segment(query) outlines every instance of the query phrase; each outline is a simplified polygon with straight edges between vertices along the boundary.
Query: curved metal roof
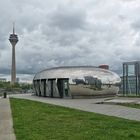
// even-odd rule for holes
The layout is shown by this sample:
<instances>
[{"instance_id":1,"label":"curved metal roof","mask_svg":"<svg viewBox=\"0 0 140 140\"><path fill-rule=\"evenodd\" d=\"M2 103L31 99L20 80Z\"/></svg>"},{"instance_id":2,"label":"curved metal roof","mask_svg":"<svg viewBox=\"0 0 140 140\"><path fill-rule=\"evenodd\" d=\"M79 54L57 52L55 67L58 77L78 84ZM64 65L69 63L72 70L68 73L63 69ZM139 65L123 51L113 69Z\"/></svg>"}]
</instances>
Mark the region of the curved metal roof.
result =
<instances>
[{"instance_id":1,"label":"curved metal roof","mask_svg":"<svg viewBox=\"0 0 140 140\"><path fill-rule=\"evenodd\" d=\"M87 76L89 76L100 79L103 82L101 83L108 84L112 84L119 83L121 80L119 76L115 73L109 70L107 70L95 67L96 66L70 66L66 67L58 67L47 69L37 73L34 77L34 80L41 79L48 79L63 78L78 79L82 79Z\"/></svg>"}]
</instances>

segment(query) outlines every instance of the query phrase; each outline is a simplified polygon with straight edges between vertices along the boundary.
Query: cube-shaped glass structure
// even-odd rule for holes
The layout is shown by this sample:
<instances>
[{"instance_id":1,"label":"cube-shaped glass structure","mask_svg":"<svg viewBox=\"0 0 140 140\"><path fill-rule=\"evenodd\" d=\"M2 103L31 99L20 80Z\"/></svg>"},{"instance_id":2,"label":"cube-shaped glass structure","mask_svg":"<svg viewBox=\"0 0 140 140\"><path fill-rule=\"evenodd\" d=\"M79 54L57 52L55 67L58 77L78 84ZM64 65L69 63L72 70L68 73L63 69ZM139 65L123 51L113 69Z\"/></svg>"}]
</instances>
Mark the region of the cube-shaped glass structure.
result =
<instances>
[{"instance_id":1,"label":"cube-shaped glass structure","mask_svg":"<svg viewBox=\"0 0 140 140\"><path fill-rule=\"evenodd\" d=\"M140 95L140 61L135 61L131 62L124 62L123 65L123 75L122 79L123 87L123 94L126 95Z\"/></svg>"}]
</instances>

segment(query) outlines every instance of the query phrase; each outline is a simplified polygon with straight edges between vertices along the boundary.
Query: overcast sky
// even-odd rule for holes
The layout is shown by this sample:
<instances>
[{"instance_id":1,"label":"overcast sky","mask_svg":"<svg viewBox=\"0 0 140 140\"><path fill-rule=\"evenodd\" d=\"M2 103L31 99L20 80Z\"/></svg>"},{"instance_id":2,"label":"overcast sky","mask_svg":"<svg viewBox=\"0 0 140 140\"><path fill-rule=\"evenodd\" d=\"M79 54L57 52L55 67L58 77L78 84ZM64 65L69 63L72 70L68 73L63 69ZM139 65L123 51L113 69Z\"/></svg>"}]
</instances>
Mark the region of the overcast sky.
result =
<instances>
[{"instance_id":1,"label":"overcast sky","mask_svg":"<svg viewBox=\"0 0 140 140\"><path fill-rule=\"evenodd\" d=\"M16 47L16 51L17 73L22 74L33 74L43 69L57 66L76 65L92 65L97 66L101 64L108 64L112 70L121 73L122 61L140 60L140 0L5 0L0 2L0 74L10 73L11 63L11 46L8 40L9 35L12 31L12 22L14 21L16 25L16 32L19 37L19 41Z\"/></svg>"}]
</instances>

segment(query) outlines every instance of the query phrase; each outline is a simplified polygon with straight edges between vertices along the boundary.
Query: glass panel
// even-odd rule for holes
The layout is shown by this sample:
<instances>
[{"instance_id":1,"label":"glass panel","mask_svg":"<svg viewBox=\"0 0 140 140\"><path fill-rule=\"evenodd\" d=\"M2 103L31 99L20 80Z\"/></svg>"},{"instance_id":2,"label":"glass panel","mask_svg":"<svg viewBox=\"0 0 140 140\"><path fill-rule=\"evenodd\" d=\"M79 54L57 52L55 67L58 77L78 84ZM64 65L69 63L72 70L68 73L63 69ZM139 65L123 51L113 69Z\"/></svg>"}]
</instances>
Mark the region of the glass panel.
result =
<instances>
[{"instance_id":1,"label":"glass panel","mask_svg":"<svg viewBox=\"0 0 140 140\"><path fill-rule=\"evenodd\" d=\"M40 81L40 84L41 96L44 96L44 81L42 81L44 80Z\"/></svg>"},{"instance_id":2,"label":"glass panel","mask_svg":"<svg viewBox=\"0 0 140 140\"><path fill-rule=\"evenodd\" d=\"M128 65L124 64L123 69L124 73L123 73L125 77L127 75L126 68L127 70L127 66Z\"/></svg>"},{"instance_id":3,"label":"glass panel","mask_svg":"<svg viewBox=\"0 0 140 140\"><path fill-rule=\"evenodd\" d=\"M136 94L136 77L134 76L129 76L128 79L128 94Z\"/></svg>"},{"instance_id":4,"label":"glass panel","mask_svg":"<svg viewBox=\"0 0 140 140\"><path fill-rule=\"evenodd\" d=\"M66 97L70 97L69 87L69 83L68 80L64 80L64 94L65 92L64 96Z\"/></svg>"},{"instance_id":5,"label":"glass panel","mask_svg":"<svg viewBox=\"0 0 140 140\"><path fill-rule=\"evenodd\" d=\"M135 65L128 65L128 76L135 75Z\"/></svg>"},{"instance_id":6,"label":"glass panel","mask_svg":"<svg viewBox=\"0 0 140 140\"><path fill-rule=\"evenodd\" d=\"M49 81L47 80L46 80L46 96L50 96L50 91L48 85L49 85Z\"/></svg>"},{"instance_id":7,"label":"glass panel","mask_svg":"<svg viewBox=\"0 0 140 140\"><path fill-rule=\"evenodd\" d=\"M53 80L53 97L60 97L57 86L57 84L56 80Z\"/></svg>"},{"instance_id":8,"label":"glass panel","mask_svg":"<svg viewBox=\"0 0 140 140\"><path fill-rule=\"evenodd\" d=\"M51 97L51 81L47 81L47 91L46 89L47 93L46 95Z\"/></svg>"}]
</instances>

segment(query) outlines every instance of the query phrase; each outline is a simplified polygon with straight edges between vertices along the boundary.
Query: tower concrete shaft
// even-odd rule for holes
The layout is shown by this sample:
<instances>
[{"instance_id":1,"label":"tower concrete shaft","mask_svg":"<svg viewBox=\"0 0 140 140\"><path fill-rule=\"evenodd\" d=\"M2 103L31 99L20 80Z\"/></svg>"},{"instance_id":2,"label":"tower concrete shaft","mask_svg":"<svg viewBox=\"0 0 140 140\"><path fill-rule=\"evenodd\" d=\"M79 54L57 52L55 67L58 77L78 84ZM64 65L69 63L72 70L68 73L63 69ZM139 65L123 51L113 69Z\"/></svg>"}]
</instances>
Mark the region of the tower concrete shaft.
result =
<instances>
[{"instance_id":1,"label":"tower concrete shaft","mask_svg":"<svg viewBox=\"0 0 140 140\"><path fill-rule=\"evenodd\" d=\"M14 33L10 34L9 40L12 46L12 61L11 74L11 84L14 84L16 81L16 64L15 51L15 47L18 41L18 37L15 33L14 24L13 26L13 32Z\"/></svg>"},{"instance_id":2,"label":"tower concrete shaft","mask_svg":"<svg viewBox=\"0 0 140 140\"><path fill-rule=\"evenodd\" d=\"M12 48L12 62L11 75L11 82L13 85L16 81L16 64L15 51L15 45L13 45Z\"/></svg>"}]
</instances>

